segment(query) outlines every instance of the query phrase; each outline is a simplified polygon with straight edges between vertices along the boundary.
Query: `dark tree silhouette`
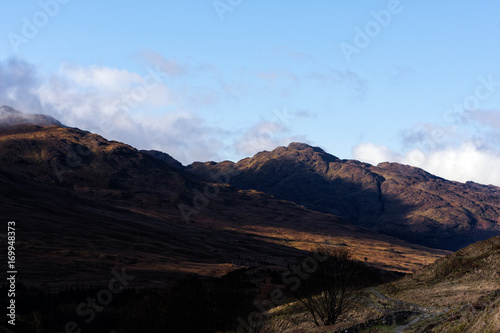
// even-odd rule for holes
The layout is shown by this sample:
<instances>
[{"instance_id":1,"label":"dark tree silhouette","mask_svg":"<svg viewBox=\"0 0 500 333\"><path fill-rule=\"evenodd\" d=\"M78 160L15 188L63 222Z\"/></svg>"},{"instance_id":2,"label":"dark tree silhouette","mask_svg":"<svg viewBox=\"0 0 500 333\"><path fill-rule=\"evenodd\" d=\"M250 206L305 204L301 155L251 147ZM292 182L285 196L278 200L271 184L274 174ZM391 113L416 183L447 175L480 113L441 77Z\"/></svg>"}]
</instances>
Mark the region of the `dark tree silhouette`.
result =
<instances>
[{"instance_id":1,"label":"dark tree silhouette","mask_svg":"<svg viewBox=\"0 0 500 333\"><path fill-rule=\"evenodd\" d=\"M350 308L359 301L359 294L360 276L363 270L363 264L355 261L351 259L351 253L348 249L318 247L312 251L315 258L320 258L320 260L308 260L313 265L303 266L308 261L304 260L302 265L308 274L302 273L300 286L294 292L295 296L307 309L312 315L316 325L320 327L320 322L326 326L335 324L341 314Z\"/></svg>"}]
</instances>

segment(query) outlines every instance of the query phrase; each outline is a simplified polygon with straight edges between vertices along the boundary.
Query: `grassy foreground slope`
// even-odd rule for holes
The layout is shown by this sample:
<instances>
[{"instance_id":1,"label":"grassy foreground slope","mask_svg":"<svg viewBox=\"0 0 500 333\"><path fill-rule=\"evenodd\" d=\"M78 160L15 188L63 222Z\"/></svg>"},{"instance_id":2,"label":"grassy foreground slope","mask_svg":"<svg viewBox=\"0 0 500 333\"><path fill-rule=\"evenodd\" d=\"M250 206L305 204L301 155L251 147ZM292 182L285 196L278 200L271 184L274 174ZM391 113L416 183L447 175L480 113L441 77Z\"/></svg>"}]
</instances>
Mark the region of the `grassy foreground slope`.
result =
<instances>
[{"instance_id":1,"label":"grassy foreground slope","mask_svg":"<svg viewBox=\"0 0 500 333\"><path fill-rule=\"evenodd\" d=\"M291 333L304 332L315 333L362 332L366 333L397 332L429 333L433 332L460 333L464 332L479 333L500 333L500 235L487 240L475 243L452 254L446 256L412 274L390 283L374 287L365 288L362 292L362 298L355 308L341 315L337 323L327 327L316 327L305 307L298 302L292 302L268 311L260 333L278 332ZM408 314L393 321L389 320L404 312Z\"/></svg>"},{"instance_id":2,"label":"grassy foreground slope","mask_svg":"<svg viewBox=\"0 0 500 333\"><path fill-rule=\"evenodd\" d=\"M419 322L413 327L415 332L490 332L495 333L500 332L500 235L487 240L475 243L441 259L414 274L410 274L399 280L380 287L382 291L397 299L442 310L442 314Z\"/></svg>"}]
</instances>

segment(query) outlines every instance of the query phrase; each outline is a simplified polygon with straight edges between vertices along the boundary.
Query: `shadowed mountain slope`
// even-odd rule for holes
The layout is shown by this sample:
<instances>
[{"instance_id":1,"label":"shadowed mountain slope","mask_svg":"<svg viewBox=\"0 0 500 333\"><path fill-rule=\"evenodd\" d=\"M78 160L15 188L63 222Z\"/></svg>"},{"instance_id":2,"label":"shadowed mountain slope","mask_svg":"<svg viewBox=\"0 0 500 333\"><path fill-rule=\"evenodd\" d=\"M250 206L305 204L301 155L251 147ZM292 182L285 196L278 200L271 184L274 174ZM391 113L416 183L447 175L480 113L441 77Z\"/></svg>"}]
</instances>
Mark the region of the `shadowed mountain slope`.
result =
<instances>
[{"instance_id":1,"label":"shadowed mountain slope","mask_svg":"<svg viewBox=\"0 0 500 333\"><path fill-rule=\"evenodd\" d=\"M446 180L428 173L421 169L395 163L382 163L376 166L353 160L342 160L325 152L319 148L300 143L292 143L287 147L279 147L269 152L265 151L235 163L227 161L222 162L192 163L185 170L209 180L211 175L220 172L227 174L226 182L241 189L254 189L271 194L281 199L289 200L314 210L337 215L353 224L427 246L449 249L457 249L476 241L500 234L500 188L469 182L465 184Z\"/></svg>"},{"instance_id":2,"label":"shadowed mountain slope","mask_svg":"<svg viewBox=\"0 0 500 333\"><path fill-rule=\"evenodd\" d=\"M58 126L16 125L0 129L0 213L5 219L16 221L20 279L27 284L52 286L105 283L109 280L111 268L120 269L124 267L137 276L136 285L161 285L171 276L192 273L203 275L218 276L243 267L260 266L286 266L288 262L317 245L345 246L353 250L357 258L382 269L408 272L434 261L447 252L412 244L358 227L345 224L336 216L311 210L255 190L242 190L223 184L204 181L196 176L173 167L168 163L120 142L109 141L95 134L77 129ZM215 175L218 180L225 179L225 173Z\"/></svg>"}]
</instances>

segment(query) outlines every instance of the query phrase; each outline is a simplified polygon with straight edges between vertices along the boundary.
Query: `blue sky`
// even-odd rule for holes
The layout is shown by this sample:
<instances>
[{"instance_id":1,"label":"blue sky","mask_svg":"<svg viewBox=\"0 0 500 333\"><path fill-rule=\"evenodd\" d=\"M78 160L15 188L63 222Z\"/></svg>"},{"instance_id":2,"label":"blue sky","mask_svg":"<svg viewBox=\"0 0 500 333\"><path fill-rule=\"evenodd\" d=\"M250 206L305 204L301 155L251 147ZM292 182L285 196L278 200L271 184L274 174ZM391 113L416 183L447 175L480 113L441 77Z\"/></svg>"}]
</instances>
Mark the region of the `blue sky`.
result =
<instances>
[{"instance_id":1,"label":"blue sky","mask_svg":"<svg viewBox=\"0 0 500 333\"><path fill-rule=\"evenodd\" d=\"M141 149L157 149L167 152L185 164L198 160L235 160L294 141L301 141L318 146L341 158L355 158L374 164L386 160L419 166L444 178L500 185L500 4L496 1L331 1L252 1L248 0L166 1L125 1L28 0L3 4L0 33L0 102L26 112L51 114L67 124L101 134L107 138L123 141Z\"/></svg>"}]
</instances>

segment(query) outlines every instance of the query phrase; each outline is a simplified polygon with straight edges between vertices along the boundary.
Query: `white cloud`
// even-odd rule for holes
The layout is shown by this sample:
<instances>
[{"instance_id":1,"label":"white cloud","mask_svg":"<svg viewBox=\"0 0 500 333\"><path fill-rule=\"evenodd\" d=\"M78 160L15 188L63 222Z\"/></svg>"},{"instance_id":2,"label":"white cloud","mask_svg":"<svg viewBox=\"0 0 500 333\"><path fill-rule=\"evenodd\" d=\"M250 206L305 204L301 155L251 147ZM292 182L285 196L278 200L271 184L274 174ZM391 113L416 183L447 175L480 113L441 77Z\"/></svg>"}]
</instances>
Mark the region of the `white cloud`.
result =
<instances>
[{"instance_id":1,"label":"white cloud","mask_svg":"<svg viewBox=\"0 0 500 333\"><path fill-rule=\"evenodd\" d=\"M60 76L82 88L99 89L104 89L112 91L120 91L126 89L130 89L135 84L141 84L142 79L141 75L124 70L99 66L90 66L88 67L63 64L60 70Z\"/></svg>"},{"instance_id":2,"label":"white cloud","mask_svg":"<svg viewBox=\"0 0 500 333\"><path fill-rule=\"evenodd\" d=\"M76 66L62 65L59 72L49 77L40 78L33 66L21 60L12 59L4 63L0 62L0 105L7 105L26 113L43 113L55 117L64 124L100 134L108 139L121 141L140 149L157 149L167 152L184 164L190 163L196 160L211 160L220 158L220 153L229 150L224 146L222 138L227 134L221 129L208 126L204 118L184 108L190 103L190 97L197 94L188 87L172 88L164 80L169 74L155 68L149 67L141 74L118 69L99 66Z\"/></svg>"},{"instance_id":3,"label":"white cloud","mask_svg":"<svg viewBox=\"0 0 500 333\"><path fill-rule=\"evenodd\" d=\"M472 141L466 141L458 147L451 147L440 149L427 153L419 149L410 149L403 155L397 153L387 147L370 143L363 143L353 148L353 157L355 158L375 165L386 161L412 165L423 169L435 175L448 179L462 182L471 181L484 184L491 184L500 186L500 152L482 147L482 145Z\"/></svg>"},{"instance_id":4,"label":"white cloud","mask_svg":"<svg viewBox=\"0 0 500 333\"><path fill-rule=\"evenodd\" d=\"M468 181L473 181L484 184L492 184L500 186L500 170L498 167L500 164L500 153L489 149L485 149L472 142L465 142L458 148L450 148L434 152L426 156L418 166L436 175L463 182Z\"/></svg>"},{"instance_id":5,"label":"white cloud","mask_svg":"<svg viewBox=\"0 0 500 333\"><path fill-rule=\"evenodd\" d=\"M144 117L138 120L138 126L141 130L136 134L141 137L148 133L144 139L150 148L166 152L185 164L191 163L195 161L199 161L218 160L222 159L221 153L227 150L223 142L223 138L229 134L222 129L214 127L208 125L204 119L194 114L187 112L172 114L164 114L160 116Z\"/></svg>"},{"instance_id":6,"label":"white cloud","mask_svg":"<svg viewBox=\"0 0 500 333\"><path fill-rule=\"evenodd\" d=\"M500 130L500 112L496 111L472 110L465 113L461 123L443 126L427 123L420 123L410 129L403 131L401 135L401 142L405 148L402 153L392 150L385 146L371 143L363 143L353 148L352 152L354 158L374 164L386 161L397 162L419 167L431 173L446 179L464 182L469 181L500 186Z\"/></svg>"},{"instance_id":7,"label":"white cloud","mask_svg":"<svg viewBox=\"0 0 500 333\"><path fill-rule=\"evenodd\" d=\"M31 111L29 113L36 113L41 111L41 105L36 91L40 84L36 69L31 65L24 61L15 58L11 58L4 62L0 62L0 104L10 106L22 111L22 110Z\"/></svg>"},{"instance_id":8,"label":"white cloud","mask_svg":"<svg viewBox=\"0 0 500 333\"><path fill-rule=\"evenodd\" d=\"M382 145L378 145L371 143L363 143L356 146L352 149L352 154L354 158L371 164L376 165L382 162L390 162L394 161L401 160L401 156L395 152L388 148Z\"/></svg>"},{"instance_id":9,"label":"white cloud","mask_svg":"<svg viewBox=\"0 0 500 333\"><path fill-rule=\"evenodd\" d=\"M215 106L223 104L226 110L228 105L238 104L241 98L247 98L261 87L261 81L255 85L241 78L227 81L218 69L208 66L199 67L179 64L153 52L148 52L142 56L148 63L140 73L121 69L102 66L61 65L59 71L49 76L40 76L32 65L15 58L0 64L0 104L8 105L26 113L43 113L53 116L64 124L97 133L108 139L122 141L140 149L156 149L164 151L185 164L198 160L218 160L228 158L233 159L254 154L262 150L270 150L293 141L308 141L305 137L292 134L289 128L291 118L311 117L311 111L277 111L256 122L238 130L223 128L206 120L213 114L206 115L201 112L215 112ZM357 89L363 86L362 81L355 73L329 71L328 75L315 78L306 75L305 79L324 80L338 84L349 82Z\"/></svg>"}]
</instances>

